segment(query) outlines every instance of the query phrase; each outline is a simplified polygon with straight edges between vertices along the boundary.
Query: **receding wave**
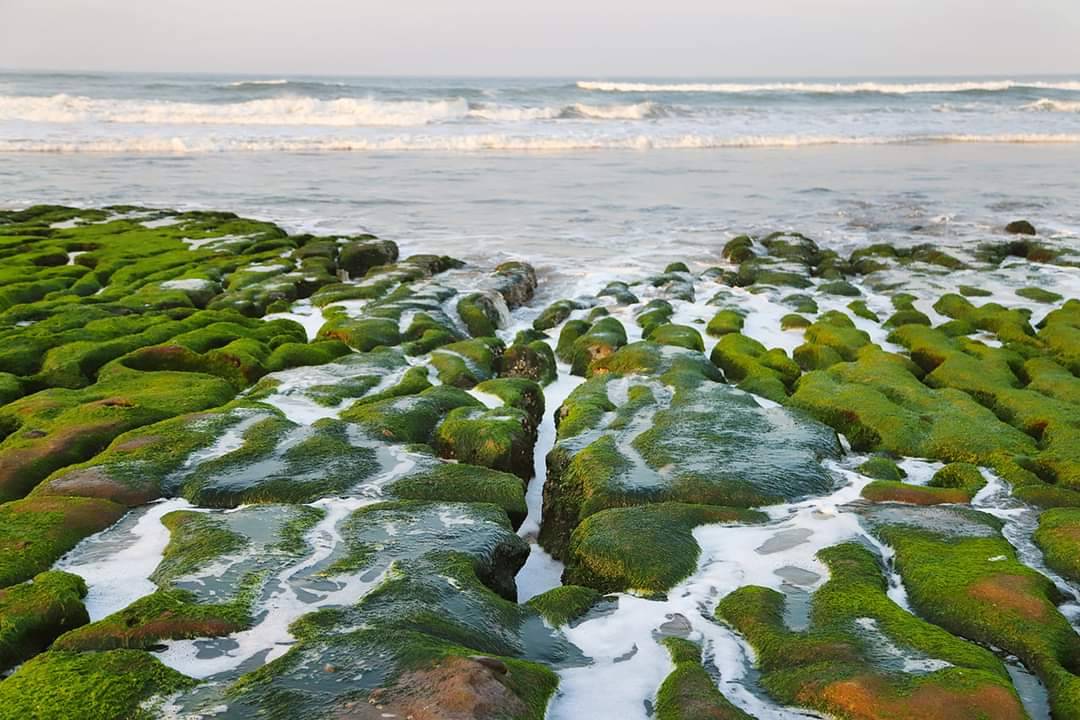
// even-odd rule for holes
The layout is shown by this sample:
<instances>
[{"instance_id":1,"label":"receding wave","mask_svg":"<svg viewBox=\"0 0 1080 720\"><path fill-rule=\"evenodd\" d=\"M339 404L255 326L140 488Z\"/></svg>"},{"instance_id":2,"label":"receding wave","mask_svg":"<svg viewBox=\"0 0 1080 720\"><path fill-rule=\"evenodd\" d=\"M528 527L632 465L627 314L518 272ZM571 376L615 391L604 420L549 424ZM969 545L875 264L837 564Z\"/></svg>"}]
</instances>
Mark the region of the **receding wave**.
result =
<instances>
[{"instance_id":1,"label":"receding wave","mask_svg":"<svg viewBox=\"0 0 1080 720\"><path fill-rule=\"evenodd\" d=\"M605 92L644 93L654 92L681 93L728 93L732 94L763 93L844 94L868 93L889 94L918 94L974 92L997 92L1024 88L1046 90L1080 91L1080 81L1030 81L994 80L988 81L904 83L858 82L845 83L793 82L753 83L660 83L593 81L577 81L576 86L581 90Z\"/></svg>"},{"instance_id":2,"label":"receding wave","mask_svg":"<svg viewBox=\"0 0 1080 720\"><path fill-rule=\"evenodd\" d=\"M488 133L460 135L406 135L376 138L331 138L199 139L172 137L141 137L56 141L0 139L0 152L35 153L80 153L169 154L232 152L320 152L422 151L467 152L497 151L514 152L546 152L600 150L679 150L741 148L791 148L834 145L884 145L970 143L1005 144L1080 144L1080 134L954 134L877 137L770 135L723 136L695 135L664 136L634 135L617 137L603 136L543 136Z\"/></svg>"},{"instance_id":3,"label":"receding wave","mask_svg":"<svg viewBox=\"0 0 1080 720\"><path fill-rule=\"evenodd\" d=\"M1049 112L1057 112L1076 113L1080 112L1080 101L1060 101L1047 98L1043 98L1034 102L1024 105L1022 109Z\"/></svg>"},{"instance_id":4,"label":"receding wave","mask_svg":"<svg viewBox=\"0 0 1080 720\"><path fill-rule=\"evenodd\" d=\"M419 126L467 117L469 104L462 98L432 101L386 101L350 98L324 100L308 97L282 97L224 104L137 100L102 99L60 94L47 97L23 96L0 96L0 120L15 120L46 123L79 123L92 122L126 124L184 125L359 126Z\"/></svg>"},{"instance_id":5,"label":"receding wave","mask_svg":"<svg viewBox=\"0 0 1080 720\"><path fill-rule=\"evenodd\" d=\"M395 101L355 98L324 100L308 97L283 97L222 104L135 100L98 99L79 96L55 95L47 97L25 96L0 96L0 119L47 123L84 123L89 122L123 124L184 125L369 126L411 127L470 119L494 122L517 122L552 119L637 120L667 116L668 110L654 102L603 105L581 103L548 107L525 107L490 105L472 105L464 99Z\"/></svg>"}]
</instances>

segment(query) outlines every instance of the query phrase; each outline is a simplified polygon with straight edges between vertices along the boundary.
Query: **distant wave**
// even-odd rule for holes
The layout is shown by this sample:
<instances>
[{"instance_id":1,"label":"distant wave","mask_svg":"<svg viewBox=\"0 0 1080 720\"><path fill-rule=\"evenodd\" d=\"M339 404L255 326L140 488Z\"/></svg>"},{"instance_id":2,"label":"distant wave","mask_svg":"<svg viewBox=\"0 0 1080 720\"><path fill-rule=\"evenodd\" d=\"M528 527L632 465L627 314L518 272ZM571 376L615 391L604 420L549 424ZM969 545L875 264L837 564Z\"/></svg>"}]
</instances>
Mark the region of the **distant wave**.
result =
<instances>
[{"instance_id":1,"label":"distant wave","mask_svg":"<svg viewBox=\"0 0 1080 720\"><path fill-rule=\"evenodd\" d=\"M226 85L233 87L241 87L251 85L284 85L289 83L290 81L286 79L270 79L268 80L248 80L231 82Z\"/></svg>"},{"instance_id":2,"label":"distant wave","mask_svg":"<svg viewBox=\"0 0 1080 720\"><path fill-rule=\"evenodd\" d=\"M241 80L227 83L218 87L234 90L268 90L277 89L289 91L321 90L347 87L347 83L312 80L266 79L258 79L256 80Z\"/></svg>"},{"instance_id":3,"label":"distant wave","mask_svg":"<svg viewBox=\"0 0 1080 720\"><path fill-rule=\"evenodd\" d=\"M793 93L844 94L867 93L892 94L954 93L979 91L988 92L999 92L1017 88L1076 91L1080 91L1080 81L1028 81L996 80L991 81L907 83L858 82L854 83L808 83L804 82L748 83L658 83L591 81L577 81L576 86L581 90L605 92L642 93L650 92L687 93Z\"/></svg>"},{"instance_id":4,"label":"distant wave","mask_svg":"<svg viewBox=\"0 0 1080 720\"><path fill-rule=\"evenodd\" d=\"M597 136L560 136L516 135L490 133L445 136L439 135L407 135L375 139L353 138L229 139L191 139L160 137L137 137L113 139L82 139L64 142L19 140L0 140L0 152L73 153L84 152L138 154L210 153L215 152L301 152L436 151L459 152L505 151L546 152L591 150L636 150L752 148L789 148L832 145L888 145L954 143L1025 144L1080 144L1080 134L999 134L995 135L955 134L883 137L863 136L736 136L684 135L663 137L639 135L621 137Z\"/></svg>"},{"instance_id":5,"label":"distant wave","mask_svg":"<svg viewBox=\"0 0 1080 720\"><path fill-rule=\"evenodd\" d=\"M16 120L47 123L95 122L121 124L195 125L373 126L409 127L462 118L469 113L468 103L462 98L436 101L383 101L348 98L323 100L307 97L285 97L226 104L214 104L162 101L99 99L61 94L47 97L21 96L0 96L0 120Z\"/></svg>"},{"instance_id":6,"label":"distant wave","mask_svg":"<svg viewBox=\"0 0 1080 720\"><path fill-rule=\"evenodd\" d=\"M79 96L56 95L47 97L25 96L0 96L0 120L15 120L44 123L68 123L91 122L118 124L197 125L247 125L412 127L468 119L496 122L516 122L551 119L635 120L667 116L668 110L653 102L608 105L576 104L547 107L521 107L490 105L472 105L463 98L423 101L387 101L351 98L324 100L307 97L283 97L226 104L216 104L161 101L96 99Z\"/></svg>"},{"instance_id":7,"label":"distant wave","mask_svg":"<svg viewBox=\"0 0 1080 720\"><path fill-rule=\"evenodd\" d=\"M1075 113L1080 112L1080 101L1061 101L1044 98L1023 106L1023 109L1051 112L1060 112Z\"/></svg>"}]
</instances>

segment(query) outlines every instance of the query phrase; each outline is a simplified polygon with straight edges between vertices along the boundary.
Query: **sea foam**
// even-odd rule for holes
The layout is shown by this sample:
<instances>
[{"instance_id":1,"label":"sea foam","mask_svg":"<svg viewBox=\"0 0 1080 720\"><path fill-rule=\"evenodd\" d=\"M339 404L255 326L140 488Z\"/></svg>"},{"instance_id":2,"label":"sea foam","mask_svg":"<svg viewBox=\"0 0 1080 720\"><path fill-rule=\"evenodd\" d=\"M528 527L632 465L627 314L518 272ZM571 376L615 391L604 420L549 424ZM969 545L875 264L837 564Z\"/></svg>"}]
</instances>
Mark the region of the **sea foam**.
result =
<instances>
[{"instance_id":1,"label":"sea foam","mask_svg":"<svg viewBox=\"0 0 1080 720\"><path fill-rule=\"evenodd\" d=\"M999 92L1019 88L1055 90L1080 91L1080 81L1016 81L1007 79L988 81L901 83L864 82L842 83L798 82L748 83L660 83L593 81L578 81L575 85L580 89L590 91L635 93L663 92L674 93L789 93L836 94L870 93L893 94L950 93L979 91L988 92Z\"/></svg>"},{"instance_id":2,"label":"sea foam","mask_svg":"<svg viewBox=\"0 0 1080 720\"><path fill-rule=\"evenodd\" d=\"M224 137L194 138L151 136L79 138L65 141L44 140L0 139L0 152L17 153L119 153L180 154L226 152L413 152L483 152L487 151L544 152L617 150L693 150L755 148L792 148L837 145L974 144L1080 144L1080 134L1066 133L942 134L899 136L751 135L726 136L694 134L664 136L587 134L545 135L519 135L496 133L471 133L459 135L414 134L367 138L361 137L314 137L245 139Z\"/></svg>"}]
</instances>

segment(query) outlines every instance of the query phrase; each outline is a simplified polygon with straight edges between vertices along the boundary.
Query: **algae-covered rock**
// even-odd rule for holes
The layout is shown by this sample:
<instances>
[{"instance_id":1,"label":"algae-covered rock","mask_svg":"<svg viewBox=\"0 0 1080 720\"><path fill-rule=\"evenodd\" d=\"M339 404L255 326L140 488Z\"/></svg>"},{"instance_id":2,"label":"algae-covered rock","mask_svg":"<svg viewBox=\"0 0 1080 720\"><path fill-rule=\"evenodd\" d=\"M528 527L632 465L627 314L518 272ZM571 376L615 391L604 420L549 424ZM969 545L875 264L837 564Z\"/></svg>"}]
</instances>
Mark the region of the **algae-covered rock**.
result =
<instances>
[{"instance_id":1,"label":"algae-covered rock","mask_svg":"<svg viewBox=\"0 0 1080 720\"><path fill-rule=\"evenodd\" d=\"M568 353L572 374L584 376L593 362L607 357L626 344L627 338L625 330L620 322L615 318L607 317L599 320L595 323L585 332L575 339L571 348ZM560 347L562 344L562 337L560 337Z\"/></svg>"},{"instance_id":2,"label":"algae-covered rock","mask_svg":"<svg viewBox=\"0 0 1080 720\"><path fill-rule=\"evenodd\" d=\"M720 383L715 369L700 353L643 342L629 345L594 366L594 377L574 390L557 415L559 442L548 458L549 477L544 492L544 520L540 540L555 556L562 556L571 531L585 518L609 508L665 502L747 507L826 490L833 482L818 460L840 452L835 435L823 427L780 408L764 409L750 397Z\"/></svg>"},{"instance_id":3,"label":"algae-covered rock","mask_svg":"<svg viewBox=\"0 0 1080 720\"><path fill-rule=\"evenodd\" d=\"M968 503L986 482L978 468L968 463L951 463L939 469L925 486L915 485L902 482L900 477L884 477L884 473L877 475L871 474L860 468L860 471L873 477L878 477L878 481L870 484L861 492L864 498L877 502L899 502L920 505L955 504Z\"/></svg>"},{"instance_id":4,"label":"algae-covered rock","mask_svg":"<svg viewBox=\"0 0 1080 720\"><path fill-rule=\"evenodd\" d=\"M675 667L657 690L656 717L661 720L751 720L751 716L733 704L718 690L712 677L703 667L701 647L690 641L682 638L668 637L660 641L668 649Z\"/></svg>"},{"instance_id":5,"label":"algae-covered rock","mask_svg":"<svg viewBox=\"0 0 1080 720\"><path fill-rule=\"evenodd\" d=\"M718 312L709 322L706 327L706 333L711 336L718 337L732 333L737 333L742 330L744 323L744 318L742 314L734 310L726 309Z\"/></svg>"},{"instance_id":6,"label":"algae-covered rock","mask_svg":"<svg viewBox=\"0 0 1080 720\"><path fill-rule=\"evenodd\" d=\"M373 475L378 467L372 450L352 443L349 425L338 420L322 419L309 426L299 426L277 416L257 414L249 417L241 431L241 441L236 449L193 462L189 460L183 469L170 476L165 491L178 494L198 504L209 507L234 507L241 504L273 502L308 502L340 492Z\"/></svg>"},{"instance_id":7,"label":"algae-covered rock","mask_svg":"<svg viewBox=\"0 0 1080 720\"><path fill-rule=\"evenodd\" d=\"M1042 551L1047 565L1063 575L1075 581L1080 581L1080 508L1055 508L1044 511L1040 516L1038 527L1033 538Z\"/></svg>"},{"instance_id":8,"label":"algae-covered rock","mask_svg":"<svg viewBox=\"0 0 1080 720\"><path fill-rule=\"evenodd\" d=\"M667 299L657 298L647 303L635 313L637 324L641 327L643 336L647 336L652 330L661 325L668 323L674 313L674 307Z\"/></svg>"},{"instance_id":9,"label":"algae-covered rock","mask_svg":"<svg viewBox=\"0 0 1080 720\"><path fill-rule=\"evenodd\" d=\"M567 624L579 618L589 611L601 598L601 593L592 588L572 585L561 585L538 595L528 600L527 604L538 612L547 622L556 627Z\"/></svg>"},{"instance_id":10,"label":"algae-covered rock","mask_svg":"<svg viewBox=\"0 0 1080 720\"><path fill-rule=\"evenodd\" d=\"M723 335L714 347L711 356L711 361L723 370L728 380L737 384L738 388L761 395L776 402L785 402L789 390L801 373L800 367L779 348L768 350L758 341L738 333Z\"/></svg>"},{"instance_id":11,"label":"algae-covered rock","mask_svg":"<svg viewBox=\"0 0 1080 720\"><path fill-rule=\"evenodd\" d=\"M588 586L603 592L628 590L647 595L661 594L694 571L700 550L691 532L695 526L710 523L755 522L764 519L760 513L739 509L680 503L660 503L632 507L607 509L589 516L574 531L567 550L564 580L569 583Z\"/></svg>"},{"instance_id":12,"label":"algae-covered rock","mask_svg":"<svg viewBox=\"0 0 1080 720\"><path fill-rule=\"evenodd\" d=\"M76 390L54 388L21 398L0 409L0 423L6 424L9 433L0 444L0 500L9 500L21 497L52 472L66 465L87 460L125 431L170 417L223 404L233 397L235 389L225 381L203 374L165 371L145 373L118 367L107 374L103 373L92 387Z\"/></svg>"},{"instance_id":13,"label":"algae-covered rock","mask_svg":"<svg viewBox=\"0 0 1080 720\"><path fill-rule=\"evenodd\" d=\"M557 375L555 354L548 343L543 340L538 339L523 343L516 342L505 350L499 362L499 374L504 377L517 378L526 378L547 385L556 379Z\"/></svg>"},{"instance_id":14,"label":"algae-covered rock","mask_svg":"<svg viewBox=\"0 0 1080 720\"><path fill-rule=\"evenodd\" d=\"M493 337L484 337L442 346L431 354L431 363L436 369L442 382L456 387L469 388L494 376L504 349L502 342Z\"/></svg>"},{"instance_id":15,"label":"algae-covered rock","mask_svg":"<svg viewBox=\"0 0 1080 720\"><path fill-rule=\"evenodd\" d=\"M1028 220L1016 220L1008 223L1005 227L1005 232L1010 234L1029 235L1036 235L1037 233L1033 225Z\"/></svg>"},{"instance_id":16,"label":"algae-covered rock","mask_svg":"<svg viewBox=\"0 0 1080 720\"><path fill-rule=\"evenodd\" d=\"M523 411L528 415L530 422L530 427L535 430L539 425L545 412L545 400L543 391L539 384L529 379L515 378L498 378L486 381L476 386L476 391L496 396L502 400L504 404Z\"/></svg>"},{"instance_id":17,"label":"algae-covered rock","mask_svg":"<svg viewBox=\"0 0 1080 720\"><path fill-rule=\"evenodd\" d=\"M668 323L654 327L646 336L646 340L662 345L676 346L703 352L705 347L700 334L696 329L689 326Z\"/></svg>"},{"instance_id":18,"label":"algae-covered rock","mask_svg":"<svg viewBox=\"0 0 1080 720\"><path fill-rule=\"evenodd\" d=\"M1064 299L1060 294L1037 287L1021 288L1015 291L1017 296L1040 303L1051 304L1055 304Z\"/></svg>"},{"instance_id":19,"label":"algae-covered rock","mask_svg":"<svg viewBox=\"0 0 1080 720\"><path fill-rule=\"evenodd\" d=\"M905 474L894 462L885 457L877 456L869 459L863 463L857 468L860 473L867 476L878 480L899 481L903 479Z\"/></svg>"},{"instance_id":20,"label":"algae-covered rock","mask_svg":"<svg viewBox=\"0 0 1080 720\"><path fill-rule=\"evenodd\" d=\"M1057 590L1049 579L1020 562L1012 545L998 532L999 520L980 513L946 506L927 507L896 506L875 515L869 524L874 533L895 550L895 561L915 610L923 617L957 635L1000 648L1020 658L1046 684L1054 717L1075 718L1080 694L1080 678L1070 672L1080 647L1080 637L1056 608Z\"/></svg>"},{"instance_id":21,"label":"algae-covered rock","mask_svg":"<svg viewBox=\"0 0 1080 720\"><path fill-rule=\"evenodd\" d=\"M249 506L228 514L185 511L175 511L164 516L161 522L170 530L170 540L152 577L159 590L100 620L68 632L56 641L53 650L152 649L165 639L223 637L251 626L254 602L274 586L273 578L291 563L295 563L310 549L303 535L323 517L322 511L306 506Z\"/></svg>"},{"instance_id":22,"label":"algae-covered rock","mask_svg":"<svg viewBox=\"0 0 1080 720\"><path fill-rule=\"evenodd\" d=\"M354 278L364 277L372 268L397 262L399 254L396 244L387 240L379 240L371 236L366 236L341 245L338 254L338 266Z\"/></svg>"},{"instance_id":23,"label":"algae-covered rock","mask_svg":"<svg viewBox=\"0 0 1080 720\"><path fill-rule=\"evenodd\" d=\"M533 322L533 328L540 331L548 330L557 326L569 318L573 311L585 307L581 302L572 300L563 299L555 302L543 310L540 314Z\"/></svg>"},{"instance_id":24,"label":"algae-covered rock","mask_svg":"<svg viewBox=\"0 0 1080 720\"><path fill-rule=\"evenodd\" d=\"M103 718L122 718L134 720L150 720L156 717L167 696L194 685L194 681L162 664L149 653L135 650L115 650L97 653L46 652L22 665L11 677L0 683L0 719L13 720L20 718L33 718L43 720L97 720Z\"/></svg>"},{"instance_id":25,"label":"algae-covered rock","mask_svg":"<svg viewBox=\"0 0 1080 720\"><path fill-rule=\"evenodd\" d=\"M357 424L375 437L393 442L416 443L428 443L432 440L436 425L454 408L470 407L481 408L481 403L463 390L445 386L438 386L427 389L418 394L387 398L374 402L356 404L341 414L343 419Z\"/></svg>"},{"instance_id":26,"label":"algae-covered rock","mask_svg":"<svg viewBox=\"0 0 1080 720\"><path fill-rule=\"evenodd\" d=\"M721 599L716 614L744 635L756 651L763 687L781 703L800 705L841 718L893 717L906 719L972 717L1023 718L1027 716L1001 662L987 650L958 638L908 612L889 599L877 559L863 545L848 543L823 549L817 556L829 567L829 581L812 595L809 628L795 633L784 622L784 595L765 587L745 586Z\"/></svg>"},{"instance_id":27,"label":"algae-covered rock","mask_svg":"<svg viewBox=\"0 0 1080 720\"><path fill-rule=\"evenodd\" d=\"M0 672L5 672L18 663L27 660L48 647L53 640L65 632L88 622L89 618L81 600L88 592L82 577L59 571L48 571L37 575L30 581L0 589Z\"/></svg>"},{"instance_id":28,"label":"algae-covered rock","mask_svg":"<svg viewBox=\"0 0 1080 720\"><path fill-rule=\"evenodd\" d=\"M451 410L435 431L434 446L441 456L463 462L512 473L524 479L530 478L533 472L532 449L535 442L535 424L527 412L516 408L505 406L491 410L486 410L463 407Z\"/></svg>"},{"instance_id":29,"label":"algae-covered rock","mask_svg":"<svg viewBox=\"0 0 1080 720\"><path fill-rule=\"evenodd\" d=\"M390 483L386 488L388 493L405 500L487 503L499 506L505 511L515 527L521 524L527 513L524 484L520 478L512 474L485 467L458 462L423 463L418 470Z\"/></svg>"},{"instance_id":30,"label":"algae-covered rock","mask_svg":"<svg viewBox=\"0 0 1080 720\"><path fill-rule=\"evenodd\" d=\"M175 702L188 711L224 707L237 718L271 710L302 716L359 716L372 710L435 717L489 717L491 712L511 712L513 717L542 720L547 700L557 684L555 674L542 665L580 656L528 606L515 604L513 576L528 554L528 545L511 531L504 514L492 505L398 502L372 505L356 512L339 528L349 550L325 570L329 574L362 572L373 588L356 605L311 613L292 627L298 641L284 656L242 677L226 690L180 696Z\"/></svg>"},{"instance_id":31,"label":"algae-covered rock","mask_svg":"<svg viewBox=\"0 0 1080 720\"><path fill-rule=\"evenodd\" d=\"M41 496L0 504L0 588L25 581L46 570L57 560L84 538L110 526L124 514L125 508L110 501L91 498Z\"/></svg>"}]
</instances>

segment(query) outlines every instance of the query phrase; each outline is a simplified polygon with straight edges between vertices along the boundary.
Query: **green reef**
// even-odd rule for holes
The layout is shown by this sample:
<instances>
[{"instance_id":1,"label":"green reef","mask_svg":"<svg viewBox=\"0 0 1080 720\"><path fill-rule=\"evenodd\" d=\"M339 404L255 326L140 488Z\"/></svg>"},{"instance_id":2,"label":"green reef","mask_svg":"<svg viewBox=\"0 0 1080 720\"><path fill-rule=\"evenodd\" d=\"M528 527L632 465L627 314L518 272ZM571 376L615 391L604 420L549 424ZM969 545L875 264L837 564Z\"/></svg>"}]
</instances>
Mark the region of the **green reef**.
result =
<instances>
[{"instance_id":1,"label":"green reef","mask_svg":"<svg viewBox=\"0 0 1080 720\"><path fill-rule=\"evenodd\" d=\"M914 229L910 243L861 245L841 254L796 231L736 235L705 256L610 276L563 298L524 261L476 264L439 254L402 255L394 242L369 235L304 235L225 212L38 206L0 216L0 719L106 720L156 717L501 720L583 717L574 700L630 693L642 716L670 720L762 720L784 710L854 720L1080 718L1080 306L1067 272L1080 266L1069 238L1037 235L1021 222L973 247L947 246Z\"/></svg>"}]
</instances>

